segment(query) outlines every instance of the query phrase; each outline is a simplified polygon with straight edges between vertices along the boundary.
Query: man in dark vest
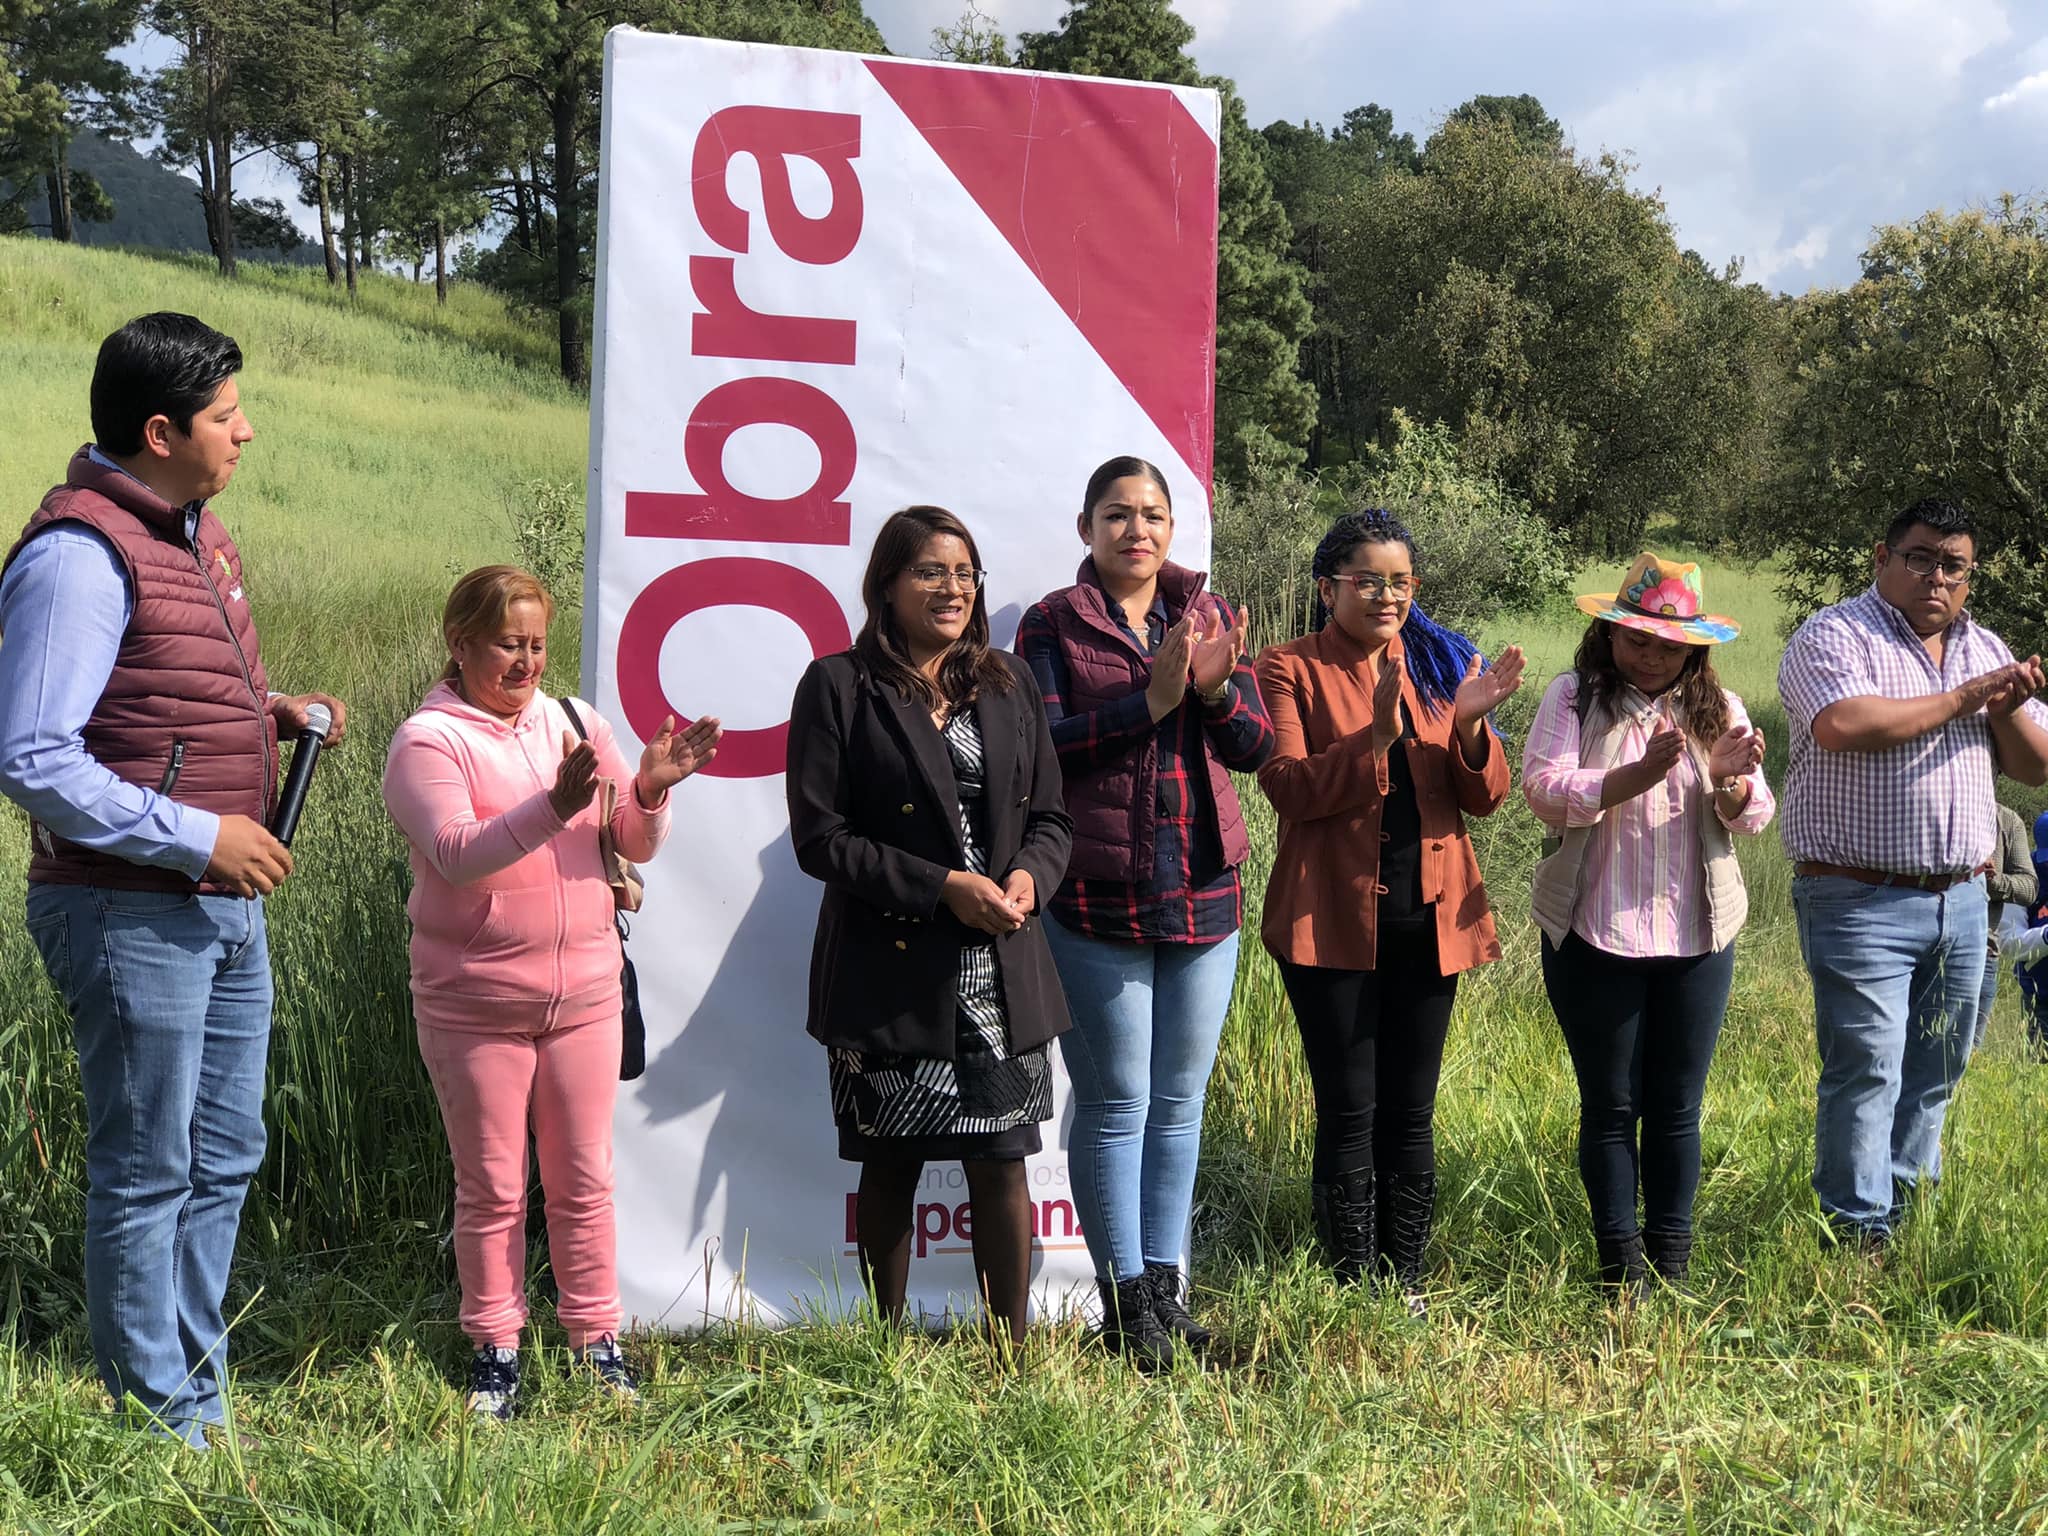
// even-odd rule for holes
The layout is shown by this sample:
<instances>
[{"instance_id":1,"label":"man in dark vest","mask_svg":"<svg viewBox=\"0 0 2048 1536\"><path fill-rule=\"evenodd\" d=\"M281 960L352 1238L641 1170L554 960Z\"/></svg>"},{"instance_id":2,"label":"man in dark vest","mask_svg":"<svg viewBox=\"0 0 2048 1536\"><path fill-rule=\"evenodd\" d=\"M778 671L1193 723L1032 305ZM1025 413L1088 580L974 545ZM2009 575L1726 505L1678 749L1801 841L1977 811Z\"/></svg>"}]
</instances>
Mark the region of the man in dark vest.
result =
<instances>
[{"instance_id":1,"label":"man in dark vest","mask_svg":"<svg viewBox=\"0 0 2048 1536\"><path fill-rule=\"evenodd\" d=\"M81 448L6 557L0 591L0 789L30 815L27 928L72 1019L87 1112L86 1296L96 1364L113 1397L162 1431L204 1448L207 1427L222 1420L226 1349L223 1299L246 1188L265 1150L261 1106L272 999L262 899L292 872L290 853L270 834L279 735L303 728L310 703L326 703L341 736L345 711L328 696L269 693L235 546L206 503L227 484L253 432L239 405L236 343L191 317L161 312L134 320L103 341L90 391L94 444Z\"/></svg>"}]
</instances>

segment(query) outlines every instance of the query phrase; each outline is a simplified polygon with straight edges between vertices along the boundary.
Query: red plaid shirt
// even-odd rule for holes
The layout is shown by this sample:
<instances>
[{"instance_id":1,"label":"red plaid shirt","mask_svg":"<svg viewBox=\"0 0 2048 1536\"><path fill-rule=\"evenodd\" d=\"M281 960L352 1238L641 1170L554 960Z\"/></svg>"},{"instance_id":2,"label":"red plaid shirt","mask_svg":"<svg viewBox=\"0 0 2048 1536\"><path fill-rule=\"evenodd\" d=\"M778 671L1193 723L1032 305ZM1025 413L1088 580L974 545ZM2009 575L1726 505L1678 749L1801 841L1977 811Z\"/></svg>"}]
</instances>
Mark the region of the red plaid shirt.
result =
<instances>
[{"instance_id":1,"label":"red plaid shirt","mask_svg":"<svg viewBox=\"0 0 2048 1536\"><path fill-rule=\"evenodd\" d=\"M1248 659L1239 659L1221 702L1203 705L1191 691L1187 703L1155 724L1142 687L1113 704L1093 711L1071 711L1065 702L1071 691L1067 661L1046 606L1040 603L1024 614L1015 648L1028 664L1041 691L1063 774L1071 782L1122 760L1157 739L1156 826L1152 877L1138 882L1070 878L1061 885L1048 909L1066 928L1092 938L1141 943L1213 943L1227 937L1243 923L1243 895L1239 872L1223 862L1217 813L1204 754L1212 752L1225 767L1241 772L1255 771L1272 751L1274 735ZM1161 644L1168 624L1163 596L1148 614L1148 653ZM1109 605L1120 626L1125 622L1119 605Z\"/></svg>"}]
</instances>

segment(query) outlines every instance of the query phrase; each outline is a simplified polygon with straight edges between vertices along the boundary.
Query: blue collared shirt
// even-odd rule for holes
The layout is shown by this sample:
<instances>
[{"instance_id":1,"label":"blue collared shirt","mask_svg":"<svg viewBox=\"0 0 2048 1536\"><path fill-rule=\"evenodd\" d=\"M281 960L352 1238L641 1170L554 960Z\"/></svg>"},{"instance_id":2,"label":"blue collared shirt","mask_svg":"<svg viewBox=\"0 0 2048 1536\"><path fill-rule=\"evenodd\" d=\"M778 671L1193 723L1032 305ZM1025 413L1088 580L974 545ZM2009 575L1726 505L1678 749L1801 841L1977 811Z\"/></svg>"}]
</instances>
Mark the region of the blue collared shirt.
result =
<instances>
[{"instance_id":1,"label":"blue collared shirt","mask_svg":"<svg viewBox=\"0 0 2048 1536\"><path fill-rule=\"evenodd\" d=\"M108 540L83 524L61 524L31 539L0 581L0 791L56 836L127 861L179 870L195 880L203 876L218 836L218 817L117 777L89 753L82 734L113 672L135 603L124 566ZM187 508L188 539L197 527L197 508ZM120 469L94 447L94 462Z\"/></svg>"}]
</instances>

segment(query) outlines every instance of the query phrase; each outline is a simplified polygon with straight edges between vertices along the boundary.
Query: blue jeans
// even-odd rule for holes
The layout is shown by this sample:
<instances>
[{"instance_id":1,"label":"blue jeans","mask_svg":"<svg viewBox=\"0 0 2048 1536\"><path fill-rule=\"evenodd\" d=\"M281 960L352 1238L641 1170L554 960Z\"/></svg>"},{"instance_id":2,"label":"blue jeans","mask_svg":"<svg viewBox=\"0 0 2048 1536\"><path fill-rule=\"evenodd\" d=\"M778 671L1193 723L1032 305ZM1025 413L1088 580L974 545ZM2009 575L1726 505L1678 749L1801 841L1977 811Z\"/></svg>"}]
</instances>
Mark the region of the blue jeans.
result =
<instances>
[{"instance_id":1,"label":"blue jeans","mask_svg":"<svg viewBox=\"0 0 2048 1536\"><path fill-rule=\"evenodd\" d=\"M1049 919L1044 926L1075 1026L1061 1038L1061 1050L1074 1090L1075 1112L1068 1153L1075 1202L1099 1278L1124 1280L1140 1276L1146 1263L1180 1265L1191 1215L1205 1095L1234 982L1240 935L1206 945L1115 942L1084 937Z\"/></svg>"},{"instance_id":2,"label":"blue jeans","mask_svg":"<svg viewBox=\"0 0 2048 1536\"><path fill-rule=\"evenodd\" d=\"M1981 1047L1985 1041L1999 983L2001 967L1997 958L1987 949L1984 971L1971 1039L1971 1052Z\"/></svg>"},{"instance_id":3,"label":"blue jeans","mask_svg":"<svg viewBox=\"0 0 2048 1536\"><path fill-rule=\"evenodd\" d=\"M1814 1185L1823 1212L1835 1226L1882 1236L1896 1224L1905 1193L1920 1181L1940 1178L1940 1138L1946 1107L1966 1064L1980 996L1987 944L1987 904L1981 875L1941 893L1868 885L1838 877L1794 876L1793 895L1802 950L1813 982L1819 1057Z\"/></svg>"},{"instance_id":4,"label":"blue jeans","mask_svg":"<svg viewBox=\"0 0 2048 1536\"><path fill-rule=\"evenodd\" d=\"M99 1374L118 1405L133 1399L163 1430L197 1445L206 1424L221 1421L227 1342L222 1306L245 1193L266 1147L261 1112L273 994L262 902L233 898L30 884L26 926L72 1019L87 1111L85 1273L89 1329Z\"/></svg>"}]
</instances>

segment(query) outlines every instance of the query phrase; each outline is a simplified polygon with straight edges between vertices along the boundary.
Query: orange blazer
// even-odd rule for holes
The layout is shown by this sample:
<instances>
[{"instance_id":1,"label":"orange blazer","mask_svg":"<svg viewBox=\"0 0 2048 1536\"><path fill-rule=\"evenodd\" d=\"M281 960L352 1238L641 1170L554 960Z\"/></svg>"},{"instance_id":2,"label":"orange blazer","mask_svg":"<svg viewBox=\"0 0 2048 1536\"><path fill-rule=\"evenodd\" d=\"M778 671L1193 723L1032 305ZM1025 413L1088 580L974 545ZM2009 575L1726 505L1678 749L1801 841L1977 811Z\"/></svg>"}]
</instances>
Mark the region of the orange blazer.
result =
<instances>
[{"instance_id":1,"label":"orange blazer","mask_svg":"<svg viewBox=\"0 0 2048 1536\"><path fill-rule=\"evenodd\" d=\"M1256 677L1277 737L1273 753L1258 775L1260 787L1279 815L1278 846L1264 904L1261 937L1271 954L1297 964L1371 971L1376 959L1382 800L1390 787L1386 757L1373 751L1371 731L1374 670L1363 647L1333 623L1308 637L1267 648L1256 662ZM1417 736L1406 743L1421 821L1420 893L1435 904L1441 966L1447 976L1499 958L1501 951L1480 870L1462 817L1491 815L1509 792L1510 771L1503 745L1489 726L1485 763L1473 769L1453 739L1451 709L1433 716L1422 708L1411 681L1403 675L1402 698ZM1387 662L1402 664L1402 642L1397 636L1385 649Z\"/></svg>"}]
</instances>

